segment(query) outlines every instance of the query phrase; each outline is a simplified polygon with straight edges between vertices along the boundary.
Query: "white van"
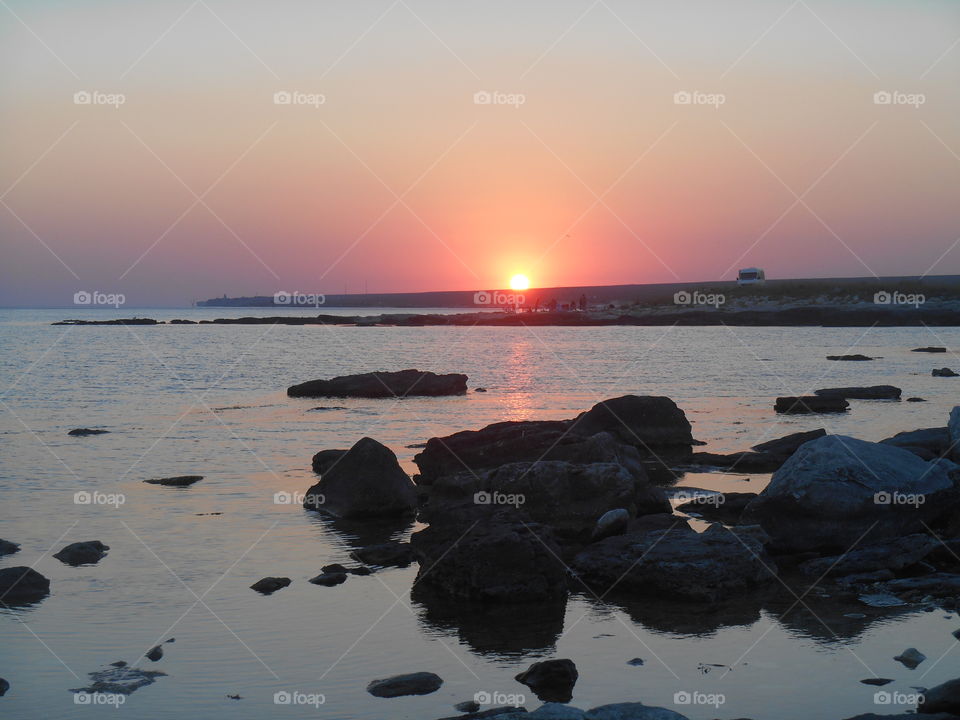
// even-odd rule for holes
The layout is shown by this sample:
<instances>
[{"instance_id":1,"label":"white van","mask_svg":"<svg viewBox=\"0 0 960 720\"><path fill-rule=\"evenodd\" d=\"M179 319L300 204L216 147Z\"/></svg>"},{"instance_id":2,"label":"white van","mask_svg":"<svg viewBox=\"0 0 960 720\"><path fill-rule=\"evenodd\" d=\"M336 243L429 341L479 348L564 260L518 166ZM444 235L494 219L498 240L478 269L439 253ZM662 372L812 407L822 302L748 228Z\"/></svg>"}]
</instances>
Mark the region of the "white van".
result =
<instances>
[{"instance_id":1,"label":"white van","mask_svg":"<svg viewBox=\"0 0 960 720\"><path fill-rule=\"evenodd\" d=\"M763 268L744 268L739 270L738 274L737 283L740 286L763 284L765 281L765 274Z\"/></svg>"}]
</instances>

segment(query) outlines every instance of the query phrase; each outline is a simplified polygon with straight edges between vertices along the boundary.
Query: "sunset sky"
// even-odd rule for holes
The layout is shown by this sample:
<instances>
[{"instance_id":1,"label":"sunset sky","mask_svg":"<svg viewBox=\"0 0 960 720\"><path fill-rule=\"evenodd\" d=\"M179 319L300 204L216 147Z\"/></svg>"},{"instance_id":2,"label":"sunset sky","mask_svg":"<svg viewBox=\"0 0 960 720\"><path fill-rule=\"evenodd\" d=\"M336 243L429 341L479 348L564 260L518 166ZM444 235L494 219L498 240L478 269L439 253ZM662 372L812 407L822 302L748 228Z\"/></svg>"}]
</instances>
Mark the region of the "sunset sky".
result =
<instances>
[{"instance_id":1,"label":"sunset sky","mask_svg":"<svg viewBox=\"0 0 960 720\"><path fill-rule=\"evenodd\" d=\"M333 293L503 288L514 273L526 273L534 286L690 281L731 279L739 266L762 265L770 277L960 274L960 2L890 0L701 2L380 0L297 2L4 0L0 5L0 305L69 305L77 290L126 293L129 306L180 305L219 295L270 295L281 289Z\"/></svg>"}]
</instances>

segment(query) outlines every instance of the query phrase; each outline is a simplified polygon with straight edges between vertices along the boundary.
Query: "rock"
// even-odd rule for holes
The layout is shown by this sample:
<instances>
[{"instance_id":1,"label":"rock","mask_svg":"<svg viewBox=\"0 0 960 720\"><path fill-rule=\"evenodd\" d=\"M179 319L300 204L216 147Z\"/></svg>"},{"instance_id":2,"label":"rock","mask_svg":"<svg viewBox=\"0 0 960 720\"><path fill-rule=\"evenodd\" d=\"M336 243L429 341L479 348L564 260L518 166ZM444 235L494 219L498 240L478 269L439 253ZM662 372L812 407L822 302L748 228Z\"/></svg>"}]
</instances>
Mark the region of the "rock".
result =
<instances>
[{"instance_id":1,"label":"rock","mask_svg":"<svg viewBox=\"0 0 960 720\"><path fill-rule=\"evenodd\" d=\"M395 454L391 450L375 440L365 437L360 440L337 462L323 473L319 482L308 489L304 502L304 507L345 519L358 519L380 517L394 517L413 514L418 504L415 486L400 466Z\"/></svg>"},{"instance_id":2,"label":"rock","mask_svg":"<svg viewBox=\"0 0 960 720\"><path fill-rule=\"evenodd\" d=\"M926 659L926 656L920 652L915 648L908 648L899 655L894 657L895 660L901 663L906 667L910 669L914 669Z\"/></svg>"},{"instance_id":3,"label":"rock","mask_svg":"<svg viewBox=\"0 0 960 720\"><path fill-rule=\"evenodd\" d=\"M928 597L935 598L950 598L960 595L960 574L936 572L928 575L895 579L879 584L878 589L883 592L891 594L897 597L915 601L923 600Z\"/></svg>"},{"instance_id":4,"label":"rock","mask_svg":"<svg viewBox=\"0 0 960 720\"><path fill-rule=\"evenodd\" d=\"M756 452L779 456L785 459L792 455L800 446L810 441L826 435L826 430L822 428L814 430L794 433L755 445L750 448Z\"/></svg>"},{"instance_id":5,"label":"rock","mask_svg":"<svg viewBox=\"0 0 960 720\"><path fill-rule=\"evenodd\" d=\"M80 437L103 434L108 434L109 431L101 429L79 428L69 430L68 435L71 436Z\"/></svg>"},{"instance_id":6,"label":"rock","mask_svg":"<svg viewBox=\"0 0 960 720\"><path fill-rule=\"evenodd\" d=\"M922 347L910 350L913 352L936 353L946 353L948 348L942 347Z\"/></svg>"},{"instance_id":7,"label":"rock","mask_svg":"<svg viewBox=\"0 0 960 720\"><path fill-rule=\"evenodd\" d=\"M94 564L100 561L107 553L110 547L97 540L93 541L76 542L68 545L52 556L71 566L77 566L87 564Z\"/></svg>"},{"instance_id":8,"label":"rock","mask_svg":"<svg viewBox=\"0 0 960 720\"><path fill-rule=\"evenodd\" d=\"M585 715L584 711L574 707L564 704L552 702L548 702L526 715L519 715L518 718L528 718L531 720L583 720Z\"/></svg>"},{"instance_id":9,"label":"rock","mask_svg":"<svg viewBox=\"0 0 960 720\"><path fill-rule=\"evenodd\" d=\"M480 710L480 704L474 700L457 703L453 708L460 712L469 713L473 713Z\"/></svg>"},{"instance_id":10,"label":"rock","mask_svg":"<svg viewBox=\"0 0 960 720\"><path fill-rule=\"evenodd\" d=\"M901 432L891 437L880 441L884 444L905 449L925 459L944 456L948 451L950 446L950 437L948 428L927 428L911 431Z\"/></svg>"},{"instance_id":11,"label":"rock","mask_svg":"<svg viewBox=\"0 0 960 720\"><path fill-rule=\"evenodd\" d=\"M878 593L861 594L858 599L861 603L870 607L879 608L895 607L902 606L906 604L903 600L889 593L882 592Z\"/></svg>"},{"instance_id":12,"label":"rock","mask_svg":"<svg viewBox=\"0 0 960 720\"><path fill-rule=\"evenodd\" d=\"M917 402L925 402L927 401L923 398L917 397L911 397L907 398L906 402L916 403Z\"/></svg>"},{"instance_id":13,"label":"rock","mask_svg":"<svg viewBox=\"0 0 960 720\"><path fill-rule=\"evenodd\" d=\"M184 475L165 478L158 478L145 480L144 482L150 484L156 484L165 486L182 487L187 487L203 479L204 476L196 475Z\"/></svg>"},{"instance_id":14,"label":"rock","mask_svg":"<svg viewBox=\"0 0 960 720\"><path fill-rule=\"evenodd\" d=\"M737 522L748 504L758 497L757 493L750 493L730 492L697 497L690 501L677 505L676 510L726 524L733 524Z\"/></svg>"},{"instance_id":15,"label":"rock","mask_svg":"<svg viewBox=\"0 0 960 720\"><path fill-rule=\"evenodd\" d=\"M905 450L880 443L872 443L844 436L829 435L805 444L775 473L767 487L746 507L741 522L760 524L770 536L774 548L785 553L814 550L847 552L855 542L866 543L923 531L942 517L948 517L960 504L960 494L955 486L956 467L948 461L930 465Z\"/></svg>"},{"instance_id":16,"label":"rock","mask_svg":"<svg viewBox=\"0 0 960 720\"><path fill-rule=\"evenodd\" d=\"M932 377L957 377L958 373L949 368L945 367L938 369L932 369Z\"/></svg>"},{"instance_id":17,"label":"rock","mask_svg":"<svg viewBox=\"0 0 960 720\"><path fill-rule=\"evenodd\" d=\"M893 679L874 677L876 678L869 678L859 681L863 684L874 686L883 686L893 682Z\"/></svg>"},{"instance_id":18,"label":"rock","mask_svg":"<svg viewBox=\"0 0 960 720\"><path fill-rule=\"evenodd\" d=\"M846 354L844 355L834 355L825 357L827 360L836 361L869 361L874 360L874 358L860 354Z\"/></svg>"},{"instance_id":19,"label":"rock","mask_svg":"<svg viewBox=\"0 0 960 720\"><path fill-rule=\"evenodd\" d=\"M627 664L633 666L643 666L646 662L642 659L638 657L627 661Z\"/></svg>"},{"instance_id":20,"label":"rock","mask_svg":"<svg viewBox=\"0 0 960 720\"><path fill-rule=\"evenodd\" d=\"M162 646L158 645L150 649L145 655L146 658L154 662L159 661L163 656L163 651Z\"/></svg>"},{"instance_id":21,"label":"rock","mask_svg":"<svg viewBox=\"0 0 960 720\"><path fill-rule=\"evenodd\" d=\"M517 681L531 688L538 698L546 702L553 702L566 703L572 699L573 688L579 675L574 662L568 659L538 661L514 677Z\"/></svg>"},{"instance_id":22,"label":"rock","mask_svg":"<svg viewBox=\"0 0 960 720\"><path fill-rule=\"evenodd\" d=\"M265 595L270 594L291 584L291 579L286 577L264 577L249 587Z\"/></svg>"},{"instance_id":23,"label":"rock","mask_svg":"<svg viewBox=\"0 0 960 720\"><path fill-rule=\"evenodd\" d=\"M462 374L437 374L432 372L409 369L396 372L376 372L337 377L329 380L315 380L292 386L286 390L289 397L348 397L371 398L400 398L414 396L444 396L465 394L467 390L467 376Z\"/></svg>"},{"instance_id":24,"label":"rock","mask_svg":"<svg viewBox=\"0 0 960 720\"><path fill-rule=\"evenodd\" d=\"M627 395L602 401L573 420L570 427L574 431L588 436L601 432L608 432L625 443L636 447L645 453L670 459L683 459L688 458L693 441L690 424L682 410L669 397Z\"/></svg>"},{"instance_id":25,"label":"rock","mask_svg":"<svg viewBox=\"0 0 960 720\"><path fill-rule=\"evenodd\" d=\"M918 706L918 712L925 714L943 712L960 713L960 677L941 684L927 690L924 694L925 701Z\"/></svg>"},{"instance_id":26,"label":"rock","mask_svg":"<svg viewBox=\"0 0 960 720\"><path fill-rule=\"evenodd\" d=\"M597 521L595 525L591 536L591 540L599 540L608 537L624 533L630 520L630 514L625 508L617 508L604 513Z\"/></svg>"},{"instance_id":27,"label":"rock","mask_svg":"<svg viewBox=\"0 0 960 720\"><path fill-rule=\"evenodd\" d=\"M493 513L485 516L478 515L469 525L455 519L436 521L427 528L411 535L411 547L420 565L416 583L425 585L443 594L457 598L510 603L543 601L559 599L566 595L566 570L559 558L560 551L549 528Z\"/></svg>"},{"instance_id":28,"label":"rock","mask_svg":"<svg viewBox=\"0 0 960 720\"><path fill-rule=\"evenodd\" d=\"M10 683L6 680L0 677L0 697L4 696L10 688Z\"/></svg>"},{"instance_id":29,"label":"rock","mask_svg":"<svg viewBox=\"0 0 960 720\"><path fill-rule=\"evenodd\" d=\"M347 579L347 574L343 572L325 572L310 579L309 582L316 585L328 586L329 587L344 583Z\"/></svg>"},{"instance_id":30,"label":"rock","mask_svg":"<svg viewBox=\"0 0 960 720\"><path fill-rule=\"evenodd\" d=\"M874 386L848 387L820 389L814 391L815 395L823 397L839 397L845 399L899 399L902 393L901 389L891 385L878 385Z\"/></svg>"},{"instance_id":31,"label":"rock","mask_svg":"<svg viewBox=\"0 0 960 720\"><path fill-rule=\"evenodd\" d=\"M487 389L483 387L477 387L476 389L475 387L475 392L479 393L483 393L487 392Z\"/></svg>"},{"instance_id":32,"label":"rock","mask_svg":"<svg viewBox=\"0 0 960 720\"><path fill-rule=\"evenodd\" d=\"M955 406L950 413L948 423L949 446L951 449L949 455L955 461L960 463L960 406Z\"/></svg>"},{"instance_id":33,"label":"rock","mask_svg":"<svg viewBox=\"0 0 960 720\"><path fill-rule=\"evenodd\" d=\"M0 556L3 556L16 553L20 550L20 544L0 539Z\"/></svg>"},{"instance_id":34,"label":"rock","mask_svg":"<svg viewBox=\"0 0 960 720\"><path fill-rule=\"evenodd\" d=\"M399 567L408 567L413 559L410 543L392 542L392 541L356 549L349 554L352 559L368 564L384 567L390 566Z\"/></svg>"},{"instance_id":35,"label":"rock","mask_svg":"<svg viewBox=\"0 0 960 720\"><path fill-rule=\"evenodd\" d=\"M364 566L359 566L351 568L346 567L338 563L321 567L321 572L324 573L349 574L358 575L369 575L372 571L368 568Z\"/></svg>"},{"instance_id":36,"label":"rock","mask_svg":"<svg viewBox=\"0 0 960 720\"><path fill-rule=\"evenodd\" d=\"M644 705L640 703L620 703L605 705L588 710L584 716L585 720L689 720L686 716L665 708Z\"/></svg>"},{"instance_id":37,"label":"rock","mask_svg":"<svg viewBox=\"0 0 960 720\"><path fill-rule=\"evenodd\" d=\"M163 671L147 671L132 667L126 667L120 668L112 667L108 669L89 673L92 683L88 687L71 689L71 692L91 694L95 693L118 694L128 695L141 687L154 683L158 677L167 676Z\"/></svg>"},{"instance_id":38,"label":"rock","mask_svg":"<svg viewBox=\"0 0 960 720\"><path fill-rule=\"evenodd\" d=\"M326 472L331 468L344 456L348 453L348 450L340 449L331 449L329 450L323 450L315 454L312 459L312 466L313 472L321 475Z\"/></svg>"},{"instance_id":39,"label":"rock","mask_svg":"<svg viewBox=\"0 0 960 720\"><path fill-rule=\"evenodd\" d=\"M939 542L929 535L920 533L903 537L897 537L867 546L858 546L839 556L830 556L813 559L800 564L799 569L806 574L821 577L838 577L884 570L900 571L918 563L939 546Z\"/></svg>"},{"instance_id":40,"label":"rock","mask_svg":"<svg viewBox=\"0 0 960 720\"><path fill-rule=\"evenodd\" d=\"M783 414L798 414L843 412L849 407L849 403L842 398L836 397L804 396L798 397L777 397L775 405L775 412Z\"/></svg>"},{"instance_id":41,"label":"rock","mask_svg":"<svg viewBox=\"0 0 960 720\"><path fill-rule=\"evenodd\" d=\"M776 567L765 552L762 543L750 533L738 531L738 535L716 524L701 534L687 528L617 536L592 544L575 556L572 567L586 585L608 591L615 583L618 589L633 595L711 602L739 594L774 580Z\"/></svg>"},{"instance_id":42,"label":"rock","mask_svg":"<svg viewBox=\"0 0 960 720\"><path fill-rule=\"evenodd\" d=\"M444 681L436 674L428 672L417 672L408 674L399 675L384 679L374 680L367 685L367 692L377 697L386 698L413 695L424 695L432 693L439 689Z\"/></svg>"},{"instance_id":43,"label":"rock","mask_svg":"<svg viewBox=\"0 0 960 720\"><path fill-rule=\"evenodd\" d=\"M125 667L129 664L125 661L120 660L122 661L116 661L109 664L113 667L121 668Z\"/></svg>"}]
</instances>

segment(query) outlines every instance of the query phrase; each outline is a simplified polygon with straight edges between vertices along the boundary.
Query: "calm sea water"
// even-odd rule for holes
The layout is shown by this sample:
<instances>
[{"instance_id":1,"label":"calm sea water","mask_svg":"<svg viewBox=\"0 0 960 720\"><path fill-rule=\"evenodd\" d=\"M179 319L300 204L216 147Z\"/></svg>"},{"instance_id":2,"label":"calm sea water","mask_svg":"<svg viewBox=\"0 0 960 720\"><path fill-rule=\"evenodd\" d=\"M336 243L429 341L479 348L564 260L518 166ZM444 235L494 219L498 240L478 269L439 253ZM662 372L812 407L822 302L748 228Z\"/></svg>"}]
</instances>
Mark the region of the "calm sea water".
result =
<instances>
[{"instance_id":1,"label":"calm sea water","mask_svg":"<svg viewBox=\"0 0 960 720\"><path fill-rule=\"evenodd\" d=\"M670 707L692 718L830 718L900 708L874 705L875 689L858 682L874 674L897 680L883 690L909 692L912 685L931 686L957 676L956 617L939 612L867 611L872 617L852 621L823 599L784 615L788 603L743 603L694 616L647 601L620 605L575 593L560 611L534 620L498 615L480 620L462 608L439 607L408 593L417 568L385 570L329 589L306 583L326 563L347 562L349 549L365 542L409 535L411 527L366 531L335 526L296 505L275 504L275 492L303 492L314 481L309 458L321 448L347 447L365 434L389 445L412 473L413 445L433 436L504 420L568 418L607 397L628 393L669 395L685 410L706 450L734 451L781 434L820 427L874 441L907 428L941 426L960 397L960 381L930 377L932 366L960 366L957 356L909 353L920 344L960 348L960 329L672 328L387 328L248 326L52 327L48 323L67 317L130 316L123 311L0 310L0 500L3 508L0 537L23 544L20 553L0 559L0 566L33 565L52 581L52 596L31 608L0 613L0 674L13 685L0 707L7 718L84 718L109 713L140 718L439 718L477 692L526 693L529 710L540 704L513 676L537 658L571 657L581 671L572 704L581 707L631 700ZM286 386L317 377L407 367L469 374L469 385L490 391L456 398L389 400L307 400L286 398ZM71 688L87 685L87 674L117 660L132 661L169 636L177 638L159 663L141 662L169 675L134 693L119 710L75 705ZM891 383L928 403L855 402L844 416L777 418L772 410L774 397L823 387ZM446 683L433 695L383 700L364 692L371 679L418 670L438 672ZM71 541L95 539L110 545L110 554L96 566L70 568L49 556ZM760 490L768 477L698 473L681 484L723 490ZM157 319L277 314L276 310L191 309L139 311ZM206 479L186 491L145 485L143 478L201 473ZM272 697L280 691L324 694L319 708L276 706ZM75 491L124 494L120 507L75 505ZM264 598L247 586L266 575L289 576L293 584ZM681 691L723 694L722 706L672 704ZM910 645L930 658L911 672L891 659ZM827 362L825 355L858 352L882 358L870 363ZM107 428L111 433L83 439L66 436L75 427ZM646 659L643 668L625 664L634 656Z\"/></svg>"}]
</instances>

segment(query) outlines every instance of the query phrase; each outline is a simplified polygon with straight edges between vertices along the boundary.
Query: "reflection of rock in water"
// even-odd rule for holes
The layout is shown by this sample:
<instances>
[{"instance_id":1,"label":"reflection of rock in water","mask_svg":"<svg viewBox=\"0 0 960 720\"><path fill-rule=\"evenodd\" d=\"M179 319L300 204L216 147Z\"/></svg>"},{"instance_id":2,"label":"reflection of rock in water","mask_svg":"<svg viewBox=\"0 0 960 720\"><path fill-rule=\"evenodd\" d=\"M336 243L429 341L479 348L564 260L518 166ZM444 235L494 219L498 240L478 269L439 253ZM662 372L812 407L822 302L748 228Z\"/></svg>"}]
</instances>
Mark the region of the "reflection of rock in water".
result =
<instances>
[{"instance_id":1,"label":"reflection of rock in water","mask_svg":"<svg viewBox=\"0 0 960 720\"><path fill-rule=\"evenodd\" d=\"M309 519L331 534L350 549L357 549L371 545L378 545L405 536L413 524L413 519L406 518L378 521L355 521L339 519L308 512Z\"/></svg>"},{"instance_id":2,"label":"reflection of rock in water","mask_svg":"<svg viewBox=\"0 0 960 720\"><path fill-rule=\"evenodd\" d=\"M469 645L473 652L483 655L517 655L531 652L552 650L563 629L566 599L548 603L495 605L451 599L424 586L414 585L411 596L421 624L426 632L456 633L457 637Z\"/></svg>"}]
</instances>

